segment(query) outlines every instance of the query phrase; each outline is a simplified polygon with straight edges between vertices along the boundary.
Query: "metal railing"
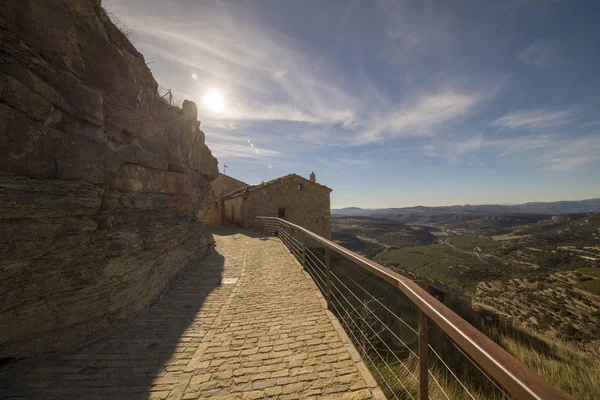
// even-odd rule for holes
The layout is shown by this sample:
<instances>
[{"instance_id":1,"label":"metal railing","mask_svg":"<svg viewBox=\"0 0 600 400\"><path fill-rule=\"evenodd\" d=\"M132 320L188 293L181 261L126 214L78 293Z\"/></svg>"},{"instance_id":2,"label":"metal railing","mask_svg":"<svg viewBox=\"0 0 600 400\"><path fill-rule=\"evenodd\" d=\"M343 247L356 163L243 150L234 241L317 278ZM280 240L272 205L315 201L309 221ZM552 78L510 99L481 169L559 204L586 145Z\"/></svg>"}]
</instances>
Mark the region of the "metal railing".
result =
<instances>
[{"instance_id":1,"label":"metal railing","mask_svg":"<svg viewBox=\"0 0 600 400\"><path fill-rule=\"evenodd\" d=\"M568 397L524 365L484 334L436 299L416 283L404 276L394 272L300 226L276 217L258 217L256 226L264 234L278 236L311 276L325 297L328 309L339 319L388 398L405 399L453 399L457 398L474 399L568 399Z\"/></svg>"},{"instance_id":2,"label":"metal railing","mask_svg":"<svg viewBox=\"0 0 600 400\"><path fill-rule=\"evenodd\" d=\"M181 108L182 104L181 100L180 99L173 96L173 93L171 88L167 88L160 85L159 84L157 89L158 91L159 97L165 100L169 105Z\"/></svg>"}]
</instances>

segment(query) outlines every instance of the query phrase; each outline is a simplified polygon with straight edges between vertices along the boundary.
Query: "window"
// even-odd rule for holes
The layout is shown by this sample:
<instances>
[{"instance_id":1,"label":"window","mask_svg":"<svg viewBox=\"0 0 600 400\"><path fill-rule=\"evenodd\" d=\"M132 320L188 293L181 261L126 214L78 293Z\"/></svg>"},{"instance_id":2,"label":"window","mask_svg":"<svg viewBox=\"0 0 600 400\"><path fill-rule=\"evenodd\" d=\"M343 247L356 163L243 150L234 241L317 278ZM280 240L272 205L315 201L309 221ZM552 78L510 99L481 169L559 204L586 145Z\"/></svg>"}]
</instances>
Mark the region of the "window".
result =
<instances>
[{"instance_id":1,"label":"window","mask_svg":"<svg viewBox=\"0 0 600 400\"><path fill-rule=\"evenodd\" d=\"M278 217L281 218L285 218L286 214L286 209L284 208L279 208L278 211Z\"/></svg>"},{"instance_id":2,"label":"window","mask_svg":"<svg viewBox=\"0 0 600 400\"><path fill-rule=\"evenodd\" d=\"M299 183L297 187L298 192L299 191L302 191L303 190L303 186L302 183Z\"/></svg>"}]
</instances>

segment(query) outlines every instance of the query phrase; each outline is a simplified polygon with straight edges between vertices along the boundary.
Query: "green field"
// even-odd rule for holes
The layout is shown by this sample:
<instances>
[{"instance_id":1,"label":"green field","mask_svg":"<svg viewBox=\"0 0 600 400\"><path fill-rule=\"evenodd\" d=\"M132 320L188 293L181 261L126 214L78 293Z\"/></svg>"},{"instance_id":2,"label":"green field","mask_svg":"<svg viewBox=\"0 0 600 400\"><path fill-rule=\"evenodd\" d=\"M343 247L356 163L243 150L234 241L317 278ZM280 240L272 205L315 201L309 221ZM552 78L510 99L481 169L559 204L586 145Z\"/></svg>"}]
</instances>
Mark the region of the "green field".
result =
<instances>
[{"instance_id":1,"label":"green field","mask_svg":"<svg viewBox=\"0 0 600 400\"><path fill-rule=\"evenodd\" d=\"M574 285L576 288L587 291L594 294L599 295L600 295L600 279L591 279L591 280L580 282Z\"/></svg>"},{"instance_id":2,"label":"green field","mask_svg":"<svg viewBox=\"0 0 600 400\"><path fill-rule=\"evenodd\" d=\"M600 268L592 267L588 267L584 268L581 268L576 271L578 271L586 275L591 276L596 278L600 278Z\"/></svg>"},{"instance_id":3,"label":"green field","mask_svg":"<svg viewBox=\"0 0 600 400\"><path fill-rule=\"evenodd\" d=\"M479 281L497 279L503 276L500 265L492 261L483 262L473 254L455 250L445 245L433 245L410 247L382 252L374 257L374 261L397 269L406 270L425 277L441 281L458 290L468 292L472 292Z\"/></svg>"},{"instance_id":4,"label":"green field","mask_svg":"<svg viewBox=\"0 0 600 400\"><path fill-rule=\"evenodd\" d=\"M477 247L481 248L482 250L486 250L490 251L499 248L503 244L488 237L475 235L464 234L462 235L452 235L447 238L453 245L464 250L472 250Z\"/></svg>"},{"instance_id":5,"label":"green field","mask_svg":"<svg viewBox=\"0 0 600 400\"><path fill-rule=\"evenodd\" d=\"M600 368L595 367L598 347L589 339L598 337L594 331L600 313L594 296L586 296L584 292L600 295L600 270L598 261L582 258L583 253L600 254L600 214L562 216L530 221L507 218L500 220L493 216L467 216L460 219L448 218L448 224L439 224L441 231L419 230L419 226L389 225L381 221L371 222L367 219L340 218L337 224L339 239L365 253L373 260L413 279L424 277L448 285L459 296L448 299L448 306L546 379L575 399L596 399L600 385ZM513 318L515 325L489 326L482 324L481 315L470 307L479 282L488 282L491 312L504 311ZM435 340L438 349L463 381L467 381L476 398L494 398L483 386L488 381L466 367L452 346L446 348ZM430 364L432 372L450 398L465 398L464 389L434 364ZM417 389L403 366L397 366L393 364L384 374L406 378L404 384L416 398ZM391 301L398 298L381 292L377 297ZM404 388L383 387L388 395L397 390L402 393ZM433 389L431 398L447 398ZM414 360L407 359L405 363L414 368ZM558 246L575 246L579 251ZM493 235L505 235L494 241ZM378 293L374 286L369 293ZM365 244L364 238L372 239ZM430 219L440 219L435 215Z\"/></svg>"}]
</instances>

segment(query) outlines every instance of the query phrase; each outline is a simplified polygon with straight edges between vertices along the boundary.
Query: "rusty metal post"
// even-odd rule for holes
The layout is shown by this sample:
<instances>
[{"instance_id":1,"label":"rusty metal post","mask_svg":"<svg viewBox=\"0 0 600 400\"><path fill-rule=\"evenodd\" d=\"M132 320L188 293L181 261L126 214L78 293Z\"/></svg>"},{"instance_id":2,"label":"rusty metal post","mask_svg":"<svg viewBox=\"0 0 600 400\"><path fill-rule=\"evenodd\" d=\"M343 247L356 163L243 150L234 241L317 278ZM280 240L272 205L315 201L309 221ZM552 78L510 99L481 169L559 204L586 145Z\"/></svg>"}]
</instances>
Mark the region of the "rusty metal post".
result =
<instances>
[{"instance_id":1,"label":"rusty metal post","mask_svg":"<svg viewBox=\"0 0 600 400\"><path fill-rule=\"evenodd\" d=\"M427 329L428 322L428 318L426 314L419 309L418 314L419 352L419 400L425 400L429 398L428 393L428 327Z\"/></svg>"},{"instance_id":2,"label":"rusty metal post","mask_svg":"<svg viewBox=\"0 0 600 400\"><path fill-rule=\"evenodd\" d=\"M305 246L306 236L304 232L302 232L302 265L304 270L306 270L306 261Z\"/></svg>"},{"instance_id":3,"label":"rusty metal post","mask_svg":"<svg viewBox=\"0 0 600 400\"><path fill-rule=\"evenodd\" d=\"M330 254L330 250L327 246L325 249L326 272L326 293L327 307L330 311L331 309L331 279L330 274L331 276Z\"/></svg>"}]
</instances>

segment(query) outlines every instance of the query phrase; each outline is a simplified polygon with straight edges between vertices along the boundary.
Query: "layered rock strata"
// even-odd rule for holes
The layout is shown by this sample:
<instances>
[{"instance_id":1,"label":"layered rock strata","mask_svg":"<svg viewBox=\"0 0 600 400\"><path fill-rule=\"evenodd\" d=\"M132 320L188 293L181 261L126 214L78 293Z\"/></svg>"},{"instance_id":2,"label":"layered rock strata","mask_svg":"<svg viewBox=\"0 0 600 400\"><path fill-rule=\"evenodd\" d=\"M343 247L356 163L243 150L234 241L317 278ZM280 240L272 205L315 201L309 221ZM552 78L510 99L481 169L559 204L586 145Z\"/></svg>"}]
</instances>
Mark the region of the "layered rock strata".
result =
<instances>
[{"instance_id":1,"label":"layered rock strata","mask_svg":"<svg viewBox=\"0 0 600 400\"><path fill-rule=\"evenodd\" d=\"M187 264L201 260L210 241L202 222L215 200L209 182L218 175L217 162L205 144L194 103L185 101L182 108L172 107L159 96L156 83L143 57L110 19L98 0L8 0L0 8L0 219L0 357L20 357L72 347L137 314L155 300L175 274Z\"/></svg>"}]
</instances>

